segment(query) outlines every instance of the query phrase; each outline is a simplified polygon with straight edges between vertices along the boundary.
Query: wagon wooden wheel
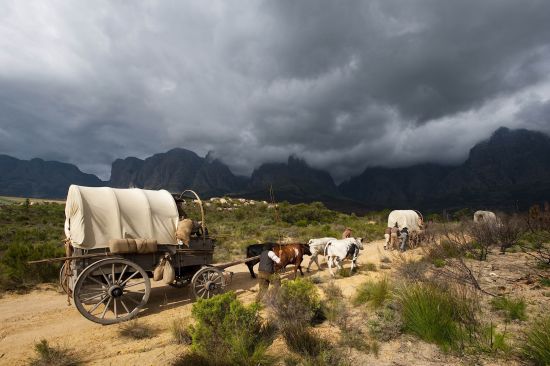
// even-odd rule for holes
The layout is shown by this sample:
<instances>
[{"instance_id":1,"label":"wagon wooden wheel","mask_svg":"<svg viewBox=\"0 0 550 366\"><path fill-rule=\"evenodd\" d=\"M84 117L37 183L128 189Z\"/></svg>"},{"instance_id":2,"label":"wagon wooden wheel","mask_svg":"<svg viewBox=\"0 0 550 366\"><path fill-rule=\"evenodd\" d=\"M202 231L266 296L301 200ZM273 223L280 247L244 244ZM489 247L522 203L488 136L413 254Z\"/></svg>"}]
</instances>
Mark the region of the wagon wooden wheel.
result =
<instances>
[{"instance_id":1,"label":"wagon wooden wheel","mask_svg":"<svg viewBox=\"0 0 550 366\"><path fill-rule=\"evenodd\" d=\"M198 298L208 299L215 295L223 293L225 285L225 277L223 273L220 269L213 267L204 267L195 273L191 281L192 288L195 295Z\"/></svg>"},{"instance_id":2,"label":"wagon wooden wheel","mask_svg":"<svg viewBox=\"0 0 550 366\"><path fill-rule=\"evenodd\" d=\"M97 261L86 268L79 276L74 287L73 296L74 303L80 313L89 320L102 324L112 324L132 319L144 307L148 300L151 290L149 278L145 270L132 261L121 258L110 258Z\"/></svg>"}]
</instances>

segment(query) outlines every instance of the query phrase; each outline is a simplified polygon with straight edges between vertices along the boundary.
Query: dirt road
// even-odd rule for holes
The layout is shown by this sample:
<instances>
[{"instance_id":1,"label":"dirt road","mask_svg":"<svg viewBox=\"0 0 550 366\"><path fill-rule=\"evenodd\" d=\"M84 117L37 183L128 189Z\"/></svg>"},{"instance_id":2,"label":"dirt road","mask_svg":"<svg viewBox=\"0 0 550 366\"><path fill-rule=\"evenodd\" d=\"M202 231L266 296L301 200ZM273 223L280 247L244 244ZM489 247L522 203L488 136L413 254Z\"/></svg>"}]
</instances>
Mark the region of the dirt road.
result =
<instances>
[{"instance_id":1,"label":"dirt road","mask_svg":"<svg viewBox=\"0 0 550 366\"><path fill-rule=\"evenodd\" d=\"M34 344L43 338L47 339L50 343L77 350L79 356L86 364L97 365L151 365L166 364L185 350L184 346L174 344L169 329L170 325L175 318L189 318L193 300L189 288L178 289L154 283L147 309L140 314L139 321L154 327L154 337L142 340L129 340L118 335L119 325L103 326L90 322L80 315L74 306L67 306L67 296L58 291L54 285L44 286L27 294L8 294L0 298L0 364L17 365L24 365L34 353ZM240 265L228 269L235 273L230 288L236 291L240 299L246 302L253 301L258 287L256 281L251 279L246 266ZM351 277L337 279L336 283L341 287L345 296L352 296L358 284L369 278L384 275L385 271L359 273ZM371 262L378 265L383 249L383 241L376 241L366 245L359 258L359 263ZM319 271L313 270L310 275L318 275L326 281L329 277L328 270ZM306 257L305 264L309 263L309 257Z\"/></svg>"}]
</instances>

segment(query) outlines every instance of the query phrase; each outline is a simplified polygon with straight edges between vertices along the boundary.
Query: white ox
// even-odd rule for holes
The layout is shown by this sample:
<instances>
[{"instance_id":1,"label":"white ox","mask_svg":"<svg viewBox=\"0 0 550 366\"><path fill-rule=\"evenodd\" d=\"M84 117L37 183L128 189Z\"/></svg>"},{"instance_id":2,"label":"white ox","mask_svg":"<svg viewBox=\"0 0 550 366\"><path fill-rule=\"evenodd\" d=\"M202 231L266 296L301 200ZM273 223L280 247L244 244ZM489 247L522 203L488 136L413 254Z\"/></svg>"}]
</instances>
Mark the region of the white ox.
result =
<instances>
[{"instance_id":1,"label":"white ox","mask_svg":"<svg viewBox=\"0 0 550 366\"><path fill-rule=\"evenodd\" d=\"M334 239L327 242L324 253L327 260L329 270L332 276L334 276L332 269L332 265L335 264L338 269L342 269L342 261L350 256L351 256L352 262L350 271L352 272L355 266L359 254L359 250L363 249L363 238L347 238L345 239Z\"/></svg>"},{"instance_id":2,"label":"white ox","mask_svg":"<svg viewBox=\"0 0 550 366\"><path fill-rule=\"evenodd\" d=\"M310 239L308 243L311 254L311 258L307 268L307 272L309 272L311 264L315 262L319 270L321 270L318 260L319 254L324 254L324 250L327 244L331 240L336 240L336 238L330 237L325 237L323 238Z\"/></svg>"}]
</instances>

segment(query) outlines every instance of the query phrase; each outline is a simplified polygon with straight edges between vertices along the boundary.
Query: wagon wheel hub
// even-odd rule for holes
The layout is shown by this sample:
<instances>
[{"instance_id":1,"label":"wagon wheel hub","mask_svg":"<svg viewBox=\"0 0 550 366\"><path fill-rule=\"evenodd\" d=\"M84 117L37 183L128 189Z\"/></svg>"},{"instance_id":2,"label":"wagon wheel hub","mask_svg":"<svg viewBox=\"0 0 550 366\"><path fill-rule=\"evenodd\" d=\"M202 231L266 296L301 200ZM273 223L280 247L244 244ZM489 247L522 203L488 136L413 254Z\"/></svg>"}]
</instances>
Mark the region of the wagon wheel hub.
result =
<instances>
[{"instance_id":1,"label":"wagon wheel hub","mask_svg":"<svg viewBox=\"0 0 550 366\"><path fill-rule=\"evenodd\" d=\"M117 298L121 297L123 294L124 293L122 288L118 286L112 286L109 290L110 297L111 296Z\"/></svg>"},{"instance_id":2,"label":"wagon wheel hub","mask_svg":"<svg viewBox=\"0 0 550 366\"><path fill-rule=\"evenodd\" d=\"M205 285L206 288L210 291L212 291L216 289L217 287L216 283L215 283L212 281L208 281Z\"/></svg>"}]
</instances>

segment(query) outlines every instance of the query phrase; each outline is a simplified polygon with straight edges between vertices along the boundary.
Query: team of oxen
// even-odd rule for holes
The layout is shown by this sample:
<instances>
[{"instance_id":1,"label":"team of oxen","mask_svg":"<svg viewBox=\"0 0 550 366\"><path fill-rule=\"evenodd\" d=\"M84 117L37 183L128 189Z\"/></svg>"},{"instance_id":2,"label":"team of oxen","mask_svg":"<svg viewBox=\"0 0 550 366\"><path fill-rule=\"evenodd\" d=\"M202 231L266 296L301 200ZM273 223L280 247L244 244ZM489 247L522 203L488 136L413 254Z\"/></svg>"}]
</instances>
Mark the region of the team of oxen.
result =
<instances>
[{"instance_id":1,"label":"team of oxen","mask_svg":"<svg viewBox=\"0 0 550 366\"><path fill-rule=\"evenodd\" d=\"M359 251L363 249L363 238L353 238L339 239L331 237L322 238L312 239L306 244L302 243L279 244L277 243L262 243L249 245L246 249L246 255L248 259L260 255L266 244L272 244L274 253L280 258L281 262L275 266L276 272L282 269L289 265L294 265L294 279L297 275L297 270L303 276L301 265L305 255L312 256L307 269L309 273L311 265L314 261L320 271L322 267L319 265L318 256L322 255L326 258L329 270L333 277L335 274L332 269L335 265L338 269L342 269L342 262L346 259L351 259L351 272L357 265L357 259L359 255ZM256 278L253 268L259 261L259 259L247 262L248 267L252 278Z\"/></svg>"}]
</instances>

